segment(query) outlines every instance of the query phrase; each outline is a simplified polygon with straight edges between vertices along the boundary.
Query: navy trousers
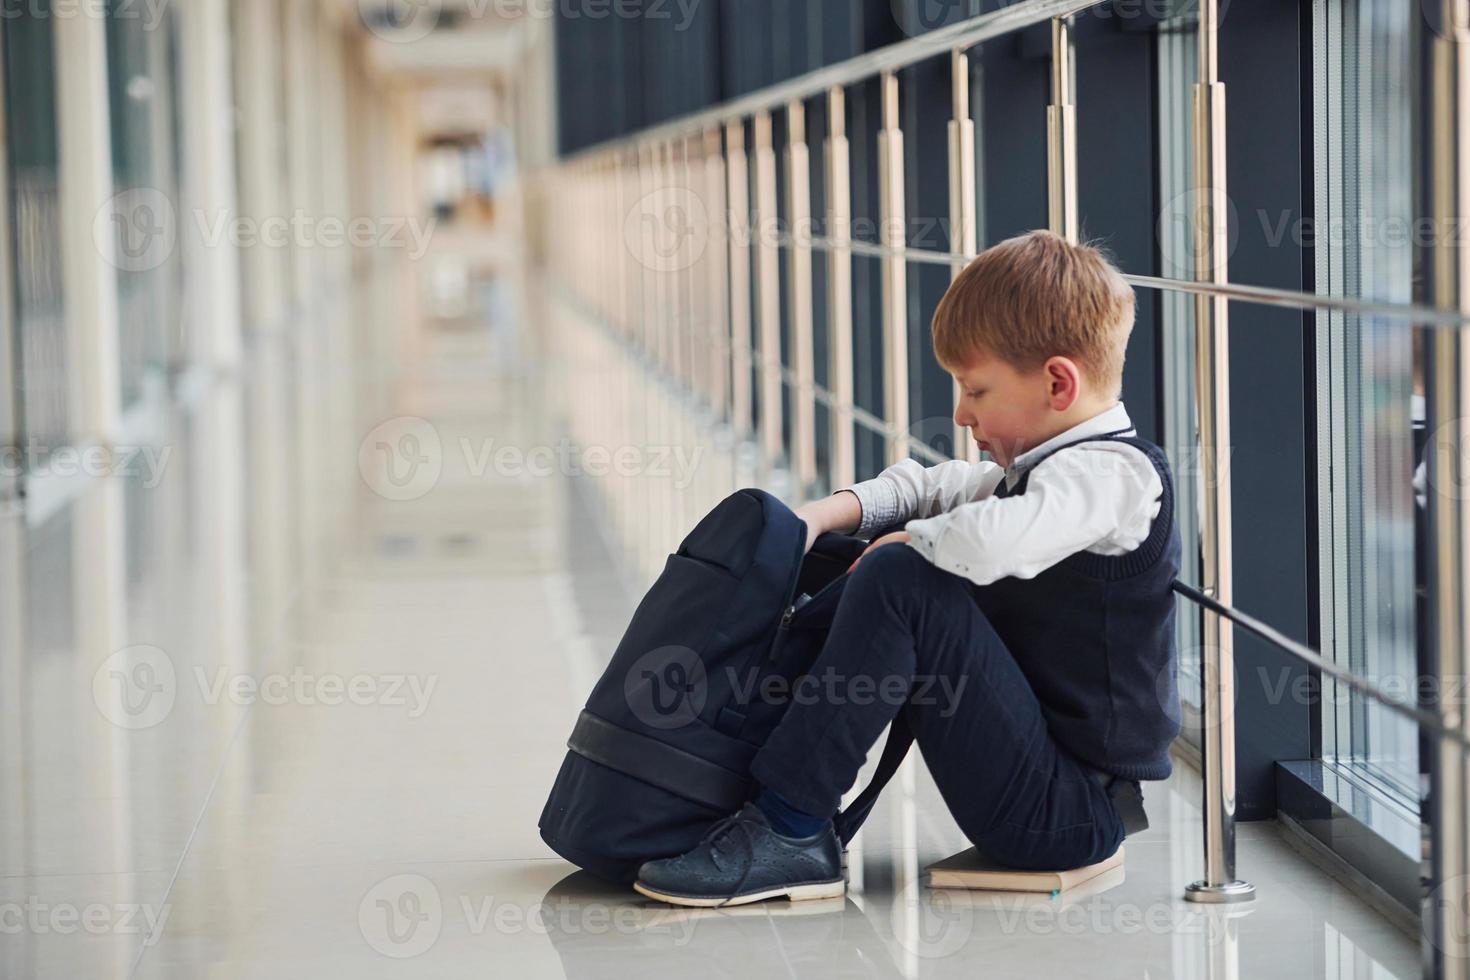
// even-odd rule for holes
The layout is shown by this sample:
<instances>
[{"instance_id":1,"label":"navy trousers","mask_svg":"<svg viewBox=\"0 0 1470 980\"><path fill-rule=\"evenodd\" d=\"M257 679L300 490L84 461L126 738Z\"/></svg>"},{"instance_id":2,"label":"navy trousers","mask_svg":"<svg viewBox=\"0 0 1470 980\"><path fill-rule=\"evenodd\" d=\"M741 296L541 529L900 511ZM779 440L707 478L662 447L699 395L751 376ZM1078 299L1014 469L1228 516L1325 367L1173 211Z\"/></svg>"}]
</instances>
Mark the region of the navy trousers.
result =
<instances>
[{"instance_id":1,"label":"navy trousers","mask_svg":"<svg viewBox=\"0 0 1470 980\"><path fill-rule=\"evenodd\" d=\"M891 543L868 552L851 575L838 604L828 637L809 674L811 682L804 692L795 690L785 715L751 762L751 775L805 811L824 816L834 813L884 728L902 710L947 807L968 839L993 860L1022 869L1065 869L1094 863L1112 855L1125 837L1115 806L1087 768L1051 737L1036 696L1011 654L973 598L970 581L934 566L907 544Z\"/></svg>"}]
</instances>

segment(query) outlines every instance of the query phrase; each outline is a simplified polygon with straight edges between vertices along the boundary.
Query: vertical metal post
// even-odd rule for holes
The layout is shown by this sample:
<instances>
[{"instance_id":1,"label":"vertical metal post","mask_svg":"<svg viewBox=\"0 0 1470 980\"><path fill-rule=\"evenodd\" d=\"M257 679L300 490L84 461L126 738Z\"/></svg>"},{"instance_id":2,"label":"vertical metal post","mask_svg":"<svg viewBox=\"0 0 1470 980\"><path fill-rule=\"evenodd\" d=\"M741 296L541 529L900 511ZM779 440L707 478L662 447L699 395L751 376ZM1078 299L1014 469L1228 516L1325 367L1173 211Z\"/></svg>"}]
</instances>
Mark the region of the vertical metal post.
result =
<instances>
[{"instance_id":1,"label":"vertical metal post","mask_svg":"<svg viewBox=\"0 0 1470 980\"><path fill-rule=\"evenodd\" d=\"M848 245L851 240L851 201L849 151L845 122L845 89L836 85L827 92L828 136L825 147L826 182L828 210L827 235L833 245L828 253L829 387L836 405L830 414L832 429L830 487L844 487L856 481L853 400L854 396L852 334L852 259Z\"/></svg>"},{"instance_id":2,"label":"vertical metal post","mask_svg":"<svg viewBox=\"0 0 1470 980\"><path fill-rule=\"evenodd\" d=\"M735 120L726 125L727 210L729 234L727 238L730 330L732 349L732 379L731 410L736 438L744 438L750 431L751 405L751 354L750 254L752 233L749 203L749 185L743 120Z\"/></svg>"},{"instance_id":3,"label":"vertical metal post","mask_svg":"<svg viewBox=\"0 0 1470 980\"><path fill-rule=\"evenodd\" d=\"M716 422L730 418L729 396L730 386L730 341L727 315L729 301L726 290L728 272L725 231L728 218L725 206L725 172L721 134L719 128L709 128L704 133L704 175L703 192L710 229L704 259L705 278L703 288L706 297L708 349L709 402Z\"/></svg>"},{"instance_id":4,"label":"vertical metal post","mask_svg":"<svg viewBox=\"0 0 1470 980\"><path fill-rule=\"evenodd\" d=\"M1470 479L1464 454L1470 410L1470 348L1462 329L1431 331L1427 423L1433 437L1427 449L1431 647L1428 671L1436 692L1458 691L1470 668L1470 588L1464 558L1470 551ZM1459 748L1437 738L1427 740L1430 779L1421 800L1421 830L1425 842L1424 895L1421 907L1423 975L1438 980L1466 980L1470 967L1464 951L1465 904L1470 883L1470 830L1467 826L1467 788L1470 784L1470 762ZM1430 39L1429 98L1425 119L1431 142L1427 211L1436 228L1462 228L1470 214L1470 40L1470 1L1440 0L1441 27ZM1433 303L1438 308L1470 313L1470 251L1438 235L1429 256ZM1462 698L1434 705L1449 726L1470 730Z\"/></svg>"},{"instance_id":5,"label":"vertical metal post","mask_svg":"<svg viewBox=\"0 0 1470 980\"><path fill-rule=\"evenodd\" d=\"M1205 878L1187 886L1185 899L1216 904L1253 899L1255 886L1235 878L1235 773L1233 631L1231 621L1207 610L1204 614L1202 759ZM1232 603L1232 537L1229 453L1228 303L1221 296L1196 296L1196 390L1204 481L1201 543L1204 592L1226 605ZM1194 90L1195 125L1194 136L1196 207L1196 279L1202 282L1226 283L1225 89L1218 80L1216 0L1201 0L1199 29L1199 81Z\"/></svg>"},{"instance_id":6,"label":"vertical metal post","mask_svg":"<svg viewBox=\"0 0 1470 980\"><path fill-rule=\"evenodd\" d=\"M970 112L970 67L967 55L963 50L954 50L951 55L953 119L948 123L950 234L950 253L972 257L977 251L975 146L974 139L974 125ZM967 428L956 424L954 435L955 457L975 462L979 459L978 446ZM960 382L954 380L953 398L957 404L962 395ZM961 267L954 264L951 268L952 279L960 273Z\"/></svg>"},{"instance_id":7,"label":"vertical metal post","mask_svg":"<svg viewBox=\"0 0 1470 980\"><path fill-rule=\"evenodd\" d=\"M816 478L815 411L813 348L813 316L810 193L810 169L803 100L790 101L787 107L788 138L786 151L787 171L787 218L790 230L788 253L788 317L793 370L797 383L792 395L793 408L791 457L798 498L804 499L811 491Z\"/></svg>"},{"instance_id":8,"label":"vertical metal post","mask_svg":"<svg viewBox=\"0 0 1470 980\"><path fill-rule=\"evenodd\" d=\"M776 182L776 164L770 111L762 110L754 115L755 171L755 246L760 378L760 411L759 426L764 474L767 478L781 463L783 451L783 381L781 376L778 229Z\"/></svg>"},{"instance_id":9,"label":"vertical metal post","mask_svg":"<svg viewBox=\"0 0 1470 980\"><path fill-rule=\"evenodd\" d=\"M906 268L906 259L900 254L884 254L881 261L883 350L884 354L884 415L892 430L887 445L887 462L891 464L908 457L907 435L909 430ZM878 135L879 176L880 245L890 249L903 249L906 245L905 220L903 135L899 122L899 82L895 72L885 71L880 77L881 129Z\"/></svg>"},{"instance_id":10,"label":"vertical metal post","mask_svg":"<svg viewBox=\"0 0 1470 980\"><path fill-rule=\"evenodd\" d=\"M19 446L22 440L22 407L20 399L20 368L16 358L21 349L17 333L19 326L16 310L13 274L15 259L11 249L11 234L0 234L0 449ZM7 120L0 112L0 214L11 215L10 186ZM0 472L0 521L4 520L11 507L20 508L19 476L14 467L4 467ZM0 105L6 101L6 71L4 49L0 44ZM0 581L4 581L5 566L0 563ZM0 525L0 536L9 530ZM0 546L10 543L0 537Z\"/></svg>"},{"instance_id":11,"label":"vertical metal post","mask_svg":"<svg viewBox=\"0 0 1470 980\"><path fill-rule=\"evenodd\" d=\"M1075 59L1070 17L1056 17L1051 20L1052 41L1051 103L1047 109L1048 153L1048 202L1049 230L1071 241L1076 241L1078 234L1078 216L1076 178L1075 106L1073 100Z\"/></svg>"}]
</instances>

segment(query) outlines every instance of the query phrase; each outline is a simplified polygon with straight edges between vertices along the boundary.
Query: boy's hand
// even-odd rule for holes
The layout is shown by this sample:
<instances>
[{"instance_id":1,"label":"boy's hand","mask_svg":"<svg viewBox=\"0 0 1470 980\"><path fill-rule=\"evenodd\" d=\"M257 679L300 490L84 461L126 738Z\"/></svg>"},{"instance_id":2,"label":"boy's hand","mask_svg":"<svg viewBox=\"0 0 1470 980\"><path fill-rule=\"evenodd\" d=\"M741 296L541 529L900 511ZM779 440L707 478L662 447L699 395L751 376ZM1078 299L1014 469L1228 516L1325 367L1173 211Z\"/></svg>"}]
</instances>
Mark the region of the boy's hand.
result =
<instances>
[{"instance_id":1,"label":"boy's hand","mask_svg":"<svg viewBox=\"0 0 1470 980\"><path fill-rule=\"evenodd\" d=\"M890 543L904 543L910 540L910 534L905 531L896 531L885 535L870 542L863 552L849 567L847 571L851 572L866 554L879 546Z\"/></svg>"}]
</instances>

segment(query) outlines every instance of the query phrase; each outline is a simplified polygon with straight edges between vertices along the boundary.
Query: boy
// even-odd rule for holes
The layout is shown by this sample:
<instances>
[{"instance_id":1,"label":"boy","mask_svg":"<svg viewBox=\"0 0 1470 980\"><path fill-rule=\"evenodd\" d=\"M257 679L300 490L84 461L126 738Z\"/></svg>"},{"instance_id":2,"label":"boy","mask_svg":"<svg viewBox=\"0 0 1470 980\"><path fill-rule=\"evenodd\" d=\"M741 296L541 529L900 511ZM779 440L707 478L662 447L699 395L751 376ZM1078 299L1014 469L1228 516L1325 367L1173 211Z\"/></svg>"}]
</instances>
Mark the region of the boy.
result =
<instances>
[{"instance_id":1,"label":"boy","mask_svg":"<svg viewBox=\"0 0 1470 980\"><path fill-rule=\"evenodd\" d=\"M634 888L648 896L685 906L738 904L786 894L792 900L842 895L845 887L832 817L881 731L901 712L945 801L966 836L991 858L1011 867L1060 870L1094 863L1114 854L1126 833L1144 827L1138 783L1170 775L1168 748L1178 729L1173 597L1180 555L1169 466L1160 448L1137 438L1119 397L1125 349L1134 318L1133 291L1098 250L1035 230L985 250L955 279L936 309L932 326L935 357L962 385L953 420L968 429L994 462L949 461L926 469L910 458L796 511L808 525L807 547L825 529L862 535L902 521L905 528L872 541L854 566L812 673L840 679L828 698L793 703L750 764L760 792L685 854L644 863ZM947 698L873 698L895 674L904 679L900 690L949 692Z\"/></svg>"}]
</instances>

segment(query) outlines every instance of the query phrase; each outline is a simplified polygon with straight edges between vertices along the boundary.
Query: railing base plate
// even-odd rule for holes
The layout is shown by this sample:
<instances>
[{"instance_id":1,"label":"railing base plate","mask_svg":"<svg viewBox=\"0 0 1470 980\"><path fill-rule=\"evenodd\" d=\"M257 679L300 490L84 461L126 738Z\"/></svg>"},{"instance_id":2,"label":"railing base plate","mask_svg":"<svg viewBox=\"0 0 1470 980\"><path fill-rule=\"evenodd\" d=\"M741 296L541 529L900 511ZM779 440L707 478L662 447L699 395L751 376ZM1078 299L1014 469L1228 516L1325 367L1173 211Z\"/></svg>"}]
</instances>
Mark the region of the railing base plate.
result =
<instances>
[{"instance_id":1,"label":"railing base plate","mask_svg":"<svg viewBox=\"0 0 1470 980\"><path fill-rule=\"evenodd\" d=\"M1208 884L1204 879L1192 883L1186 887L1184 898L1188 901L1209 904L1228 904L1249 901L1255 899L1255 888L1253 884L1240 880L1219 884Z\"/></svg>"}]
</instances>

